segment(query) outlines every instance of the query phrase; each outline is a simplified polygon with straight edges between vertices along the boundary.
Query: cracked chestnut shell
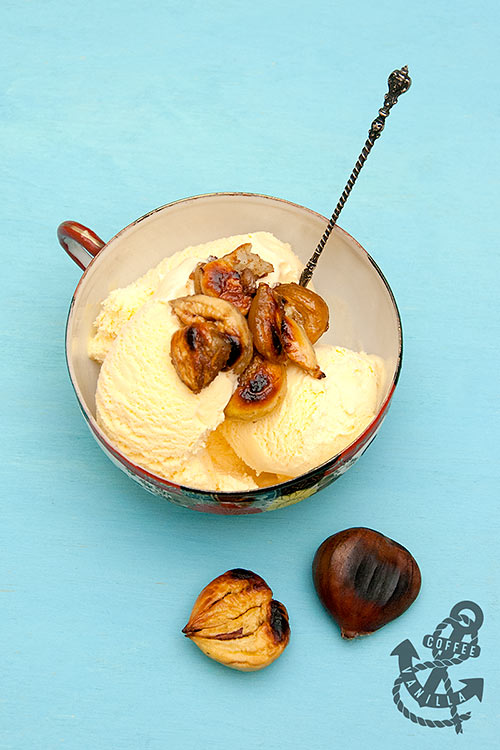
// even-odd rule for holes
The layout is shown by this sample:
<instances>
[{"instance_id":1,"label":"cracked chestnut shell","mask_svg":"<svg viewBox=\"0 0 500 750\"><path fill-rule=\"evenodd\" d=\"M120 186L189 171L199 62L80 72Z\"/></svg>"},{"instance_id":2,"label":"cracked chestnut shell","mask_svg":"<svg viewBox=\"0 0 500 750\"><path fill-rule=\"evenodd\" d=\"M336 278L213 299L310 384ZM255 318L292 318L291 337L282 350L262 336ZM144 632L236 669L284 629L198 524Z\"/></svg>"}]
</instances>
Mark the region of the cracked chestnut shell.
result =
<instances>
[{"instance_id":1,"label":"cracked chestnut shell","mask_svg":"<svg viewBox=\"0 0 500 750\"><path fill-rule=\"evenodd\" d=\"M188 622L182 632L189 638L209 657L226 666L243 671L254 671L269 665L281 654L289 642L290 630L287 611L284 605L272 598L272 591L262 578L249 570L237 568L228 571L211 581L200 593L195 603Z\"/></svg>"},{"instance_id":2,"label":"cracked chestnut shell","mask_svg":"<svg viewBox=\"0 0 500 750\"><path fill-rule=\"evenodd\" d=\"M340 627L342 637L348 639L372 633L399 616L411 605L418 595L421 584L421 574L417 563L408 550L393 540L374 530L360 527L344 530L329 537L319 547L313 560L313 579L320 600Z\"/></svg>"}]
</instances>

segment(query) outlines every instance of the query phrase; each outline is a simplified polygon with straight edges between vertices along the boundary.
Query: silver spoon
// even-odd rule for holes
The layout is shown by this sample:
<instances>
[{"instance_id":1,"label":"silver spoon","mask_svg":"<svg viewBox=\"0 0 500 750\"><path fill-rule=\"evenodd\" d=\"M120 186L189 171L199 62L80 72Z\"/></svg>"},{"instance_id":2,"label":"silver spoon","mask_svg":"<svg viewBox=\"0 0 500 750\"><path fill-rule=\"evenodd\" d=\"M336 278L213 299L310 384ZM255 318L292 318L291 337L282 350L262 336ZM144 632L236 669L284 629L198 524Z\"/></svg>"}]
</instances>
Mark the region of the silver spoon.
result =
<instances>
[{"instance_id":1,"label":"silver spoon","mask_svg":"<svg viewBox=\"0 0 500 750\"><path fill-rule=\"evenodd\" d=\"M408 74L408 68L405 66L398 70L393 71L388 78L388 92L384 98L384 103L377 116L371 125L367 139L330 220L314 252L305 267L300 278L299 285L306 287L310 280L319 258L329 237L348 198L358 176L375 142L380 136L385 125L385 121L389 114L391 109L396 103L400 95L404 93L410 88L411 80Z\"/></svg>"}]
</instances>

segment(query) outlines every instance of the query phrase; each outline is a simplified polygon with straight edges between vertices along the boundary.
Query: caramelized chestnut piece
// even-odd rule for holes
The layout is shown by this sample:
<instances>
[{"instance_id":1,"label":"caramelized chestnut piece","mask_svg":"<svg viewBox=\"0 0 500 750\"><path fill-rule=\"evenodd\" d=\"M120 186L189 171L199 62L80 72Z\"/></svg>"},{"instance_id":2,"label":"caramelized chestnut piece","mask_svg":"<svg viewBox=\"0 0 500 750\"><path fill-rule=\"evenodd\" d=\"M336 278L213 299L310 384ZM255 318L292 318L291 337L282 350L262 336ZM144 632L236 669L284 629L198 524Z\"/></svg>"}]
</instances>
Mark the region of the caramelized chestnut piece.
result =
<instances>
[{"instance_id":1,"label":"caramelized chestnut piece","mask_svg":"<svg viewBox=\"0 0 500 750\"><path fill-rule=\"evenodd\" d=\"M223 256L222 260L226 261L229 265L237 271L242 272L248 269L256 278L260 278L272 272L274 268L272 264L264 260L257 254L251 252L252 247L251 243L244 243L228 254Z\"/></svg>"},{"instance_id":2,"label":"caramelized chestnut piece","mask_svg":"<svg viewBox=\"0 0 500 750\"><path fill-rule=\"evenodd\" d=\"M300 305L299 310L291 303L287 302L285 297L280 292L270 288L267 284L261 283L253 300L248 317L248 324L253 335L255 347L262 356L273 362L283 362L287 357L297 365L316 378L325 377L318 365L314 349L305 329L307 312L305 305ZM313 319L309 327L317 336L319 329ZM285 294L291 296L290 290L285 289ZM280 285L291 288L295 285Z\"/></svg>"},{"instance_id":3,"label":"caramelized chestnut piece","mask_svg":"<svg viewBox=\"0 0 500 750\"><path fill-rule=\"evenodd\" d=\"M255 289L255 281L250 271L248 273L250 276L250 284L244 284L240 273L234 270L222 260L215 260L206 264L201 272L200 281L200 285L201 293L210 296L221 298L233 304L243 315L247 314L250 307Z\"/></svg>"},{"instance_id":4,"label":"caramelized chestnut piece","mask_svg":"<svg viewBox=\"0 0 500 750\"><path fill-rule=\"evenodd\" d=\"M245 318L233 305L225 300L204 295L191 295L170 301L171 306L181 323L190 326L195 323L210 322L214 324L221 333L228 337L231 347L231 353L225 365L227 369L231 368L237 375L244 371L251 361L253 353L253 347L252 336Z\"/></svg>"},{"instance_id":5,"label":"caramelized chestnut piece","mask_svg":"<svg viewBox=\"0 0 500 750\"><path fill-rule=\"evenodd\" d=\"M206 263L198 265L193 275L196 292L226 300L238 308L244 316L248 313L256 287L256 279L273 272L273 265L262 260L259 256L251 252L252 244L246 243L241 245L232 252L219 259L213 259Z\"/></svg>"},{"instance_id":6,"label":"caramelized chestnut piece","mask_svg":"<svg viewBox=\"0 0 500 750\"><path fill-rule=\"evenodd\" d=\"M272 411L282 400L286 391L286 369L284 365L266 360L259 354L255 354L250 364L239 377L237 389L233 394L225 409L226 417L249 421L261 418Z\"/></svg>"},{"instance_id":7,"label":"caramelized chestnut piece","mask_svg":"<svg viewBox=\"0 0 500 750\"><path fill-rule=\"evenodd\" d=\"M253 336L254 345L257 350L264 358L273 362L283 362L286 358L281 339L281 327L283 311L283 305L277 300L268 284L261 283L252 302L248 316L248 324Z\"/></svg>"},{"instance_id":8,"label":"caramelized chestnut piece","mask_svg":"<svg viewBox=\"0 0 500 750\"><path fill-rule=\"evenodd\" d=\"M317 550L313 563L313 579L320 600L340 627L342 637L348 639L372 633L399 616L413 603L419 593L421 582L420 570L415 560L407 549L391 539L373 530L365 528L352 528L337 533L325 540Z\"/></svg>"},{"instance_id":9,"label":"caramelized chestnut piece","mask_svg":"<svg viewBox=\"0 0 500 750\"><path fill-rule=\"evenodd\" d=\"M203 274L203 269L207 263L217 259L215 256L209 256L205 263L199 263L195 268L191 274L189 278L193 280L194 284L194 294L202 294L201 282Z\"/></svg>"},{"instance_id":10,"label":"caramelized chestnut piece","mask_svg":"<svg viewBox=\"0 0 500 750\"><path fill-rule=\"evenodd\" d=\"M303 326L294 319L294 312L287 303L284 306L281 324L281 340L284 352L288 357L292 361L298 366L305 370L313 377L317 379L325 378L325 375L319 367L313 346L307 335Z\"/></svg>"},{"instance_id":11,"label":"caramelized chestnut piece","mask_svg":"<svg viewBox=\"0 0 500 750\"><path fill-rule=\"evenodd\" d=\"M219 331L215 324L205 322L201 323L194 323L175 332L172 337L170 353L172 362L179 377L192 392L198 393L212 382L220 371L226 366L232 350L231 341Z\"/></svg>"},{"instance_id":12,"label":"caramelized chestnut piece","mask_svg":"<svg viewBox=\"0 0 500 750\"><path fill-rule=\"evenodd\" d=\"M329 328L329 312L328 305L322 297L308 288L303 287L295 283L278 284L273 290L275 294L280 296L293 310L292 317L301 325L312 344L316 343L320 336Z\"/></svg>"}]
</instances>

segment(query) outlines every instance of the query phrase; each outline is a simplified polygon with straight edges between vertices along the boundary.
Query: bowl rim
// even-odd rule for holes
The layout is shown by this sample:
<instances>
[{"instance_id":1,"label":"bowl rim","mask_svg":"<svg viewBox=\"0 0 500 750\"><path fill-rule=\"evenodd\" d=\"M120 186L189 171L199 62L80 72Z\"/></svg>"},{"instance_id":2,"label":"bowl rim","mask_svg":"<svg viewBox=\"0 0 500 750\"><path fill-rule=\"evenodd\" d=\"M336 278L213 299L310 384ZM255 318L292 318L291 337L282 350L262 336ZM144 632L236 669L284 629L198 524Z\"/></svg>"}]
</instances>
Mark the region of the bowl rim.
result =
<instances>
[{"instance_id":1,"label":"bowl rim","mask_svg":"<svg viewBox=\"0 0 500 750\"><path fill-rule=\"evenodd\" d=\"M163 488L168 492L183 491L210 499L215 495L228 498L228 502L234 502L236 495L243 503L246 498L253 501L278 488L283 495L299 481L303 482L313 475L322 475L327 468L338 462L346 454L354 455L386 413L401 373L403 350L403 337L401 317L393 292L384 274L373 258L352 235L338 225L335 226L334 232L338 230L349 238L365 255L384 285L391 301L396 315L398 338L398 354L394 374L387 395L373 418L361 434L341 451L308 471L282 482L249 490L234 491L204 490L186 485L179 485L132 462L112 444L99 427L95 418L86 406L77 384L73 366L69 356L69 330L79 291L89 269L106 250L111 243L126 232L154 214L182 203L193 202L201 198L232 197L245 197L260 198L277 202L303 210L328 223L329 219L320 213L302 205L286 199L259 193L231 191L205 193L178 199L153 209L127 225L110 238L91 260L83 272L73 293L67 317L65 331L65 359L70 380L81 411L93 433L106 450L134 475L144 477Z\"/></svg>"}]
</instances>

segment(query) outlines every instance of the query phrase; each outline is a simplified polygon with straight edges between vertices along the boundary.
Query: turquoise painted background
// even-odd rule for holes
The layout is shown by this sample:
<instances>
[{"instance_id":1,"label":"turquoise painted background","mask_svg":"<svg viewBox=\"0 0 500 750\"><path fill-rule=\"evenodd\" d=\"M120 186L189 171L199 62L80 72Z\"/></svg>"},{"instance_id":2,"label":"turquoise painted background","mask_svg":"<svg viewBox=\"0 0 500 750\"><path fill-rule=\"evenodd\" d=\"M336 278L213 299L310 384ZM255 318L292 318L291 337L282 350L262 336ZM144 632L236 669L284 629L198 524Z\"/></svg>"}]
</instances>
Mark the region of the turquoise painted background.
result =
<instances>
[{"instance_id":1,"label":"turquoise painted background","mask_svg":"<svg viewBox=\"0 0 500 750\"><path fill-rule=\"evenodd\" d=\"M10 749L124 750L298 748L494 748L498 741L499 524L498 417L498 280L500 271L498 233L498 6L496 2L283 2L208 2L55 0L4 2L1 11L1 135L2 364L0 626L1 634L0 747ZM65 369L63 339L66 314L80 272L58 247L54 230L63 219L80 220L106 239L148 210L181 197L210 191L245 190L280 196L330 214L384 96L388 73L408 63L414 85L393 111L340 221L375 257L392 286L402 314L405 339L404 369L389 416L372 447L355 467L330 488L296 506L257 517L213 517L182 510L144 492L104 458L81 418ZM370 638L345 644L317 600L309 575L316 546L330 533L356 524L378 529L411 549L424 575L421 596L406 614ZM261 573L291 612L292 642L282 657L263 673L238 674L208 660L180 634L197 593L211 578L236 565ZM473 699L463 734L415 726L398 713L390 698L397 664L389 652L406 637L428 658L420 642L460 599L474 599L485 611L480 658L450 670L451 679L484 677L484 702Z\"/></svg>"}]
</instances>

